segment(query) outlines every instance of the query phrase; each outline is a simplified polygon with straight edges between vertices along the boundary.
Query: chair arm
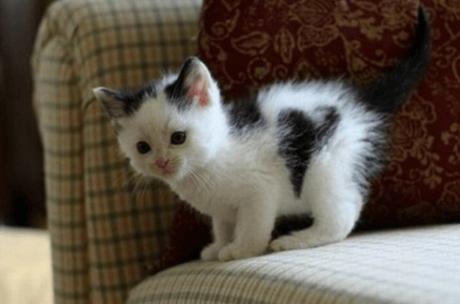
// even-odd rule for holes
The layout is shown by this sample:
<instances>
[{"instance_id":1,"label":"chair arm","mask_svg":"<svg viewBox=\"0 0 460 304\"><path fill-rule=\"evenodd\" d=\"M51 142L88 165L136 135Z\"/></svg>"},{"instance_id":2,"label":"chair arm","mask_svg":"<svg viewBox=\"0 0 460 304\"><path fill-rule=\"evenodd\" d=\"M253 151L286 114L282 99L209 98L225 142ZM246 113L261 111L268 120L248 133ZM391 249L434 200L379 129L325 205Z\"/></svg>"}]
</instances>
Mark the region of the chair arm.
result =
<instances>
[{"instance_id":1,"label":"chair arm","mask_svg":"<svg viewBox=\"0 0 460 304\"><path fill-rule=\"evenodd\" d=\"M195 40L200 4L200 0L169 0L165 1L61 0L51 5L41 23L32 60L34 83L34 101L45 154L45 172L49 229L51 233L55 303L122 303L131 287L147 275L146 264L156 262L165 240L165 235L174 205L172 193L160 184L138 187L131 177L127 162L119 153L114 132L93 96L91 89L96 86L125 87L136 87L169 69L178 67L182 60L195 52Z\"/></svg>"}]
</instances>

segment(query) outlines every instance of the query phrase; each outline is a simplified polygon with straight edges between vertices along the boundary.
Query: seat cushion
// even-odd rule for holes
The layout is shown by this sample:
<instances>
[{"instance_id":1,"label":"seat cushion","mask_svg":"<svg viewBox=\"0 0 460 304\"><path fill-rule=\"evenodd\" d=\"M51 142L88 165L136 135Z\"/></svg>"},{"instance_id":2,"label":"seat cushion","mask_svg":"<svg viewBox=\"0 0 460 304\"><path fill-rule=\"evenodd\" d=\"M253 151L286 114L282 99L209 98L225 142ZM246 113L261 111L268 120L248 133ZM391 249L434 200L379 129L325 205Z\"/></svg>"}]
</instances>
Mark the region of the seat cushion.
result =
<instances>
[{"instance_id":1,"label":"seat cushion","mask_svg":"<svg viewBox=\"0 0 460 304\"><path fill-rule=\"evenodd\" d=\"M227 262L192 262L180 265L152 276L137 286L130 294L129 304L152 303L336 303L460 303L460 224L410 229L404 229L380 232L368 232L354 235L343 242L313 249L282 252L243 260Z\"/></svg>"}]
</instances>

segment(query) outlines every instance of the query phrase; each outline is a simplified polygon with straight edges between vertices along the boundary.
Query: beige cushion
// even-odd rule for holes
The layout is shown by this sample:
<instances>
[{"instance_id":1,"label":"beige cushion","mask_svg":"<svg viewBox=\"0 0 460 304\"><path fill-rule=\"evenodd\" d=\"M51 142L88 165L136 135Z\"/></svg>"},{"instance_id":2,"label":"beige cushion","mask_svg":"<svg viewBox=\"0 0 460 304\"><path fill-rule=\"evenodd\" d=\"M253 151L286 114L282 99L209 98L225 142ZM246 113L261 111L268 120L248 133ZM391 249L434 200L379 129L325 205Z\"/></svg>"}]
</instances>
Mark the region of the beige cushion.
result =
<instances>
[{"instance_id":1,"label":"beige cushion","mask_svg":"<svg viewBox=\"0 0 460 304\"><path fill-rule=\"evenodd\" d=\"M260 303L288 304L301 303L396 303L419 304L460 303L460 225L445 225L441 226L380 232L364 233L353 236L343 242L313 249L283 252L244 260L228 262L194 262L181 265L153 276L139 285L131 294L128 304L151 303Z\"/></svg>"}]
</instances>

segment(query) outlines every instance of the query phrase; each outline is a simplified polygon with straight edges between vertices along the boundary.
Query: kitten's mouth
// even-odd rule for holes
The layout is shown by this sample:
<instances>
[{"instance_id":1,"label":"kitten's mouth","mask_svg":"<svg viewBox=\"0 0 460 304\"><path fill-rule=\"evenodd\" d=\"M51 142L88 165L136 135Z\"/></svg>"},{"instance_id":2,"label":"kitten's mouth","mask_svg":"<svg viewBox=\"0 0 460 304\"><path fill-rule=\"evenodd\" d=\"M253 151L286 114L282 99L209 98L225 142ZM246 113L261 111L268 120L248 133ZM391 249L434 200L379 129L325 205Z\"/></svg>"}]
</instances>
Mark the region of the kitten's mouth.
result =
<instances>
[{"instance_id":1,"label":"kitten's mouth","mask_svg":"<svg viewBox=\"0 0 460 304\"><path fill-rule=\"evenodd\" d=\"M174 165L170 165L163 168L161 168L160 172L163 177L171 177L176 174L177 170L177 169Z\"/></svg>"},{"instance_id":2,"label":"kitten's mouth","mask_svg":"<svg viewBox=\"0 0 460 304\"><path fill-rule=\"evenodd\" d=\"M164 163L153 163L151 166L152 174L157 176L159 178L170 178L174 176L177 172L177 165L174 160L168 160Z\"/></svg>"},{"instance_id":3,"label":"kitten's mouth","mask_svg":"<svg viewBox=\"0 0 460 304\"><path fill-rule=\"evenodd\" d=\"M174 170L171 168L165 168L164 170L163 168L161 172L163 176L170 176L174 174Z\"/></svg>"},{"instance_id":4,"label":"kitten's mouth","mask_svg":"<svg viewBox=\"0 0 460 304\"><path fill-rule=\"evenodd\" d=\"M181 169L182 165L177 159L173 159L168 165L163 168L160 168L156 167L155 170L156 171L159 178L168 179L168 180L180 178L182 170Z\"/></svg>"}]
</instances>

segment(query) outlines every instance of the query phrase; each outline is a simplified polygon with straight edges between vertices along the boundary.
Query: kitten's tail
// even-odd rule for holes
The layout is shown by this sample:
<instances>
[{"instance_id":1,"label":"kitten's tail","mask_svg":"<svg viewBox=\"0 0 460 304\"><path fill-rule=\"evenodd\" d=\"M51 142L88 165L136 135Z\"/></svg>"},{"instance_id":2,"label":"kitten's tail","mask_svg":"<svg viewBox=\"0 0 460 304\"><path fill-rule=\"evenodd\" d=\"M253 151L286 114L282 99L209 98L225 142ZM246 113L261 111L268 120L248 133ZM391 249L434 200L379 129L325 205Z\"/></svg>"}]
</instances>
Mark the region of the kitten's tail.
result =
<instances>
[{"instance_id":1,"label":"kitten's tail","mask_svg":"<svg viewBox=\"0 0 460 304\"><path fill-rule=\"evenodd\" d=\"M421 6L418 11L418 22L415 37L415 42L408 56L400 63L368 87L361 92L361 96L365 102L375 108L380 112L387 113L391 113L397 110L408 98L410 94L417 86L422 79L430 62L431 56L431 30L425 9Z\"/></svg>"}]
</instances>

